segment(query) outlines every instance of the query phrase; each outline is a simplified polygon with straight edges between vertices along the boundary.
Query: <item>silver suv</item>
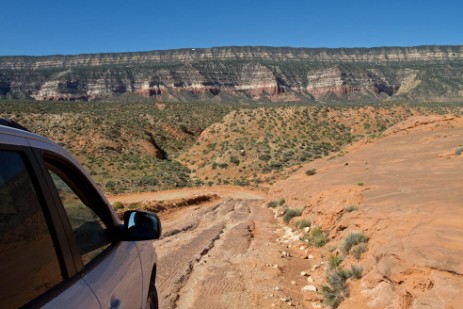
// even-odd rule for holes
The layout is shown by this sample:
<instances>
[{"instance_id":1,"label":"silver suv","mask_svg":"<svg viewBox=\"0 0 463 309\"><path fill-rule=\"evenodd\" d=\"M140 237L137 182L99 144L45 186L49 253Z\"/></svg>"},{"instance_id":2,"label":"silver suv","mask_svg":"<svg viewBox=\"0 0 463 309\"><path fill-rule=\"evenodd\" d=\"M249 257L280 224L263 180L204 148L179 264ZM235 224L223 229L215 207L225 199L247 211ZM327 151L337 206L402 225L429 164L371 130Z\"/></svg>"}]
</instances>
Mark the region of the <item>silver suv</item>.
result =
<instances>
[{"instance_id":1,"label":"silver suv","mask_svg":"<svg viewBox=\"0 0 463 309\"><path fill-rule=\"evenodd\" d=\"M124 224L122 224L105 198L85 171L71 155L59 146L45 138L28 132L22 127L8 120L0 119L0 308L33 307L64 308L158 308L155 284L157 257L151 241L160 237L161 229L159 218L153 213L138 211L129 211L124 214Z\"/></svg>"}]
</instances>

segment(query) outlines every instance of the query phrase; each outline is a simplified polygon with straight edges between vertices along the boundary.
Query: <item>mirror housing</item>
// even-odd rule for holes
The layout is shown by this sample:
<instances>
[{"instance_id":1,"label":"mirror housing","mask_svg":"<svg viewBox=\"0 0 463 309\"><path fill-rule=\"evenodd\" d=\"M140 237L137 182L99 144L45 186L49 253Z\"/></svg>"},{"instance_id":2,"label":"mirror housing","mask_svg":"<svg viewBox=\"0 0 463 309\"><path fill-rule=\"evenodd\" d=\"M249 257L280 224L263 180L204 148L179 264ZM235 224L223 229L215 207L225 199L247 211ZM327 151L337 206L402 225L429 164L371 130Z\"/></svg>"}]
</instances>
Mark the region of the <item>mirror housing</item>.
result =
<instances>
[{"instance_id":1,"label":"mirror housing","mask_svg":"<svg viewBox=\"0 0 463 309\"><path fill-rule=\"evenodd\" d=\"M162 229L160 220L158 216L154 213L146 211L130 210L124 213L124 232L126 240L148 240L159 239L161 235Z\"/></svg>"}]
</instances>

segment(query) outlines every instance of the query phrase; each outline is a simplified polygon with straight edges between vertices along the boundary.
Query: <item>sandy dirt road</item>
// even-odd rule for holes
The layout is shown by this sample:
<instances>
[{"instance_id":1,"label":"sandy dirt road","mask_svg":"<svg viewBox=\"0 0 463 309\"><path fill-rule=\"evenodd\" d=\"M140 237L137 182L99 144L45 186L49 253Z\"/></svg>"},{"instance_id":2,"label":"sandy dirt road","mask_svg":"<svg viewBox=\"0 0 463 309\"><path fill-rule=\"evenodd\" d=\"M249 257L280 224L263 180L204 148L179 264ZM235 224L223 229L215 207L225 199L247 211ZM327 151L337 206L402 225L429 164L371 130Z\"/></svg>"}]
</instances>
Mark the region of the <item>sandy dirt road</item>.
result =
<instances>
[{"instance_id":1,"label":"sandy dirt road","mask_svg":"<svg viewBox=\"0 0 463 309\"><path fill-rule=\"evenodd\" d=\"M284 271L285 267L293 268L290 258L285 259L281 257L281 246L274 242L280 232L272 211L265 207L261 198L236 199L228 197L206 205L187 208L170 215L163 219L163 237L154 243L158 256L157 286L161 308L285 308L291 306L298 308L306 308L301 302L301 294L287 276L291 275Z\"/></svg>"},{"instance_id":2,"label":"sandy dirt road","mask_svg":"<svg viewBox=\"0 0 463 309\"><path fill-rule=\"evenodd\" d=\"M297 242L284 240L290 229L281 223L281 218L276 219L273 211L266 206L266 194L257 190L250 190L239 187L207 187L136 194L127 194L108 197L111 202L137 203L184 198L208 194L217 194L220 198L206 203L180 208L173 211L160 214L163 230L161 239L152 243L158 255L157 282L160 309L184 308L313 308L313 304L317 304L317 308L321 308L321 297L315 293L304 293L300 290L308 284L307 277L299 275L303 271L308 271L313 264L320 263L321 257L316 257L312 260L307 259L308 252L299 249L298 235L291 236Z\"/></svg>"}]
</instances>

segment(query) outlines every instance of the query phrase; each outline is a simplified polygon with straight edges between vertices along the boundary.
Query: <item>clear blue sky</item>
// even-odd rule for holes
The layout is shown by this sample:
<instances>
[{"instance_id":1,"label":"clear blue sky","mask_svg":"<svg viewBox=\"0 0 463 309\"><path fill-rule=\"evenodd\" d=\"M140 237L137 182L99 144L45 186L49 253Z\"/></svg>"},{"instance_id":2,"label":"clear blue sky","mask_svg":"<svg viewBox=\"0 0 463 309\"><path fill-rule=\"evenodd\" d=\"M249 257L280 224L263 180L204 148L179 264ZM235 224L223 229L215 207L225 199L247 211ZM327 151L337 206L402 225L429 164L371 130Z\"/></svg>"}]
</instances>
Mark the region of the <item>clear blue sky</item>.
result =
<instances>
[{"instance_id":1,"label":"clear blue sky","mask_svg":"<svg viewBox=\"0 0 463 309\"><path fill-rule=\"evenodd\" d=\"M117 0L1 0L0 25L1 32L0 55L39 55L137 51L197 47L256 45L264 46L319 47L359 47L463 44L463 0L441 1L414 0L360 1L350 0L340 1L288 0L284 1L238 0L231 1Z\"/></svg>"}]
</instances>

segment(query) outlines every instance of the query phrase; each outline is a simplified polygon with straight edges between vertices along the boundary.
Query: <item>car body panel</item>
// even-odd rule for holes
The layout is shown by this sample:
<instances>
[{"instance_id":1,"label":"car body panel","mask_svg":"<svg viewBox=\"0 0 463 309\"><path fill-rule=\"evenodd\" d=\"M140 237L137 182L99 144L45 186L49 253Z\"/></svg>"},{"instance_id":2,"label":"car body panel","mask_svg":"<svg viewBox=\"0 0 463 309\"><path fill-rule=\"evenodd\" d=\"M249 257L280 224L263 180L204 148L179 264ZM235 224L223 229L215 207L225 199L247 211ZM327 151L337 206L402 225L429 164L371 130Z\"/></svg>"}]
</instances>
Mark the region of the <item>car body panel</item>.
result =
<instances>
[{"instance_id":1,"label":"car body panel","mask_svg":"<svg viewBox=\"0 0 463 309\"><path fill-rule=\"evenodd\" d=\"M83 275L83 279L91 288L99 300L103 308L141 308L142 304L142 279L141 264L137 248L135 242L119 242L112 248L107 256L87 273Z\"/></svg>"},{"instance_id":2,"label":"car body panel","mask_svg":"<svg viewBox=\"0 0 463 309\"><path fill-rule=\"evenodd\" d=\"M68 288L63 292L46 304L43 308L51 309L54 308L64 308L62 307L71 308L87 308L91 309L96 308L102 308L97 298L93 292L87 284L81 279L74 283Z\"/></svg>"}]
</instances>

